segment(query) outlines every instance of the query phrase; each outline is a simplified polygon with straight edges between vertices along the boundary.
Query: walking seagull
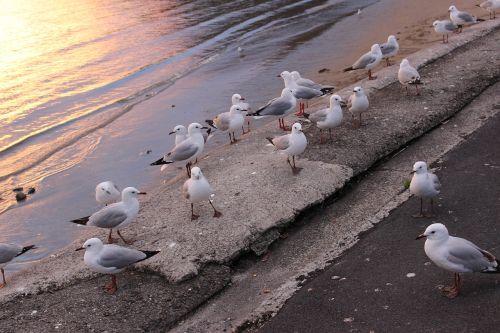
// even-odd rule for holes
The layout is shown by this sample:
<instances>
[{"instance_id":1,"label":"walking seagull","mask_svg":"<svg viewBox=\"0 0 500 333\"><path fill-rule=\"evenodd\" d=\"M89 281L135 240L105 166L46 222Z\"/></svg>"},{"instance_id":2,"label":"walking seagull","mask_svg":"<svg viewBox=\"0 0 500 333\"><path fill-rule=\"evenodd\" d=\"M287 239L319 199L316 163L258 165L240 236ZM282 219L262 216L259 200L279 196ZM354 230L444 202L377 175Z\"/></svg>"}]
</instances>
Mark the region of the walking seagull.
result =
<instances>
[{"instance_id":1,"label":"walking seagull","mask_svg":"<svg viewBox=\"0 0 500 333\"><path fill-rule=\"evenodd\" d=\"M440 193L441 185L437 176L434 174L427 171L427 165L424 161L419 161L414 164L412 173L413 175L410 185L410 193L419 197L420 197L420 214L412 216L418 218L425 217L423 210L423 198L430 198L431 208L431 214L427 216L432 218L433 214L433 199Z\"/></svg>"},{"instance_id":2,"label":"walking seagull","mask_svg":"<svg viewBox=\"0 0 500 333\"><path fill-rule=\"evenodd\" d=\"M182 188L183 196L191 202L191 220L195 220L199 218L199 215L194 215L194 204L203 201L208 201L214 211L213 217L217 218L222 216L222 213L217 210L213 205L210 199L214 192L214 191L201 171L200 167L193 167L191 174L191 178L185 181Z\"/></svg>"},{"instance_id":3,"label":"walking seagull","mask_svg":"<svg viewBox=\"0 0 500 333\"><path fill-rule=\"evenodd\" d=\"M304 134L300 123L295 123L292 127L292 132L275 138L267 137L266 139L279 150L287 154L287 161L291 168L294 175L297 175L302 169L295 166L295 156L302 154L304 152L307 145L307 140ZM293 164L290 161L290 156L292 156Z\"/></svg>"}]
</instances>

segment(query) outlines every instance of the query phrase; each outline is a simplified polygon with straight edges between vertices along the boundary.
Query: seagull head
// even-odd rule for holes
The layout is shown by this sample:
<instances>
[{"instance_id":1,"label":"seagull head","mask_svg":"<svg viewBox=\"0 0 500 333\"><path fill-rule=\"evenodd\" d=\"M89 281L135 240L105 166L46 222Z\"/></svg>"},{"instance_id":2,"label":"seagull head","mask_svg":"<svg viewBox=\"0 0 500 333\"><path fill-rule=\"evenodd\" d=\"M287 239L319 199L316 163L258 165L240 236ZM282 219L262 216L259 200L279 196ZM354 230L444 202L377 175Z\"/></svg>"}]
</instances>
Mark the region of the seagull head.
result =
<instances>
[{"instance_id":1,"label":"seagull head","mask_svg":"<svg viewBox=\"0 0 500 333\"><path fill-rule=\"evenodd\" d=\"M397 38L393 35L389 35L387 41L390 43L397 43Z\"/></svg>"},{"instance_id":2,"label":"seagull head","mask_svg":"<svg viewBox=\"0 0 500 333\"><path fill-rule=\"evenodd\" d=\"M356 95L362 95L363 93L363 89L360 87L358 86L354 88L353 91L355 94Z\"/></svg>"},{"instance_id":3,"label":"seagull head","mask_svg":"<svg viewBox=\"0 0 500 333\"><path fill-rule=\"evenodd\" d=\"M300 123L294 123L292 127L292 133L297 133L302 132L302 127Z\"/></svg>"},{"instance_id":4,"label":"seagull head","mask_svg":"<svg viewBox=\"0 0 500 333\"><path fill-rule=\"evenodd\" d=\"M190 134L197 133L201 133L201 130L204 129L208 129L208 127L205 127L198 123L191 123L188 127L188 133Z\"/></svg>"},{"instance_id":5,"label":"seagull head","mask_svg":"<svg viewBox=\"0 0 500 333\"><path fill-rule=\"evenodd\" d=\"M233 114L237 114L241 112L242 111L248 111L243 109L240 106L236 105L232 105L230 109L230 113Z\"/></svg>"},{"instance_id":6,"label":"seagull head","mask_svg":"<svg viewBox=\"0 0 500 333\"><path fill-rule=\"evenodd\" d=\"M290 73L292 78L295 80L297 80L301 78L301 76L299 72L297 71L293 71Z\"/></svg>"},{"instance_id":7,"label":"seagull head","mask_svg":"<svg viewBox=\"0 0 500 333\"><path fill-rule=\"evenodd\" d=\"M408 66L409 65L409 61L405 58L401 61L400 67Z\"/></svg>"},{"instance_id":8,"label":"seagull head","mask_svg":"<svg viewBox=\"0 0 500 333\"><path fill-rule=\"evenodd\" d=\"M98 252L102 249L103 245L102 241L100 239L96 238L93 238L86 240L82 247L76 249L76 251L83 250L85 250L91 252Z\"/></svg>"},{"instance_id":9,"label":"seagull head","mask_svg":"<svg viewBox=\"0 0 500 333\"><path fill-rule=\"evenodd\" d=\"M232 102L233 106L234 104L238 104L241 100L245 100L241 95L236 93L232 95Z\"/></svg>"},{"instance_id":10,"label":"seagull head","mask_svg":"<svg viewBox=\"0 0 500 333\"><path fill-rule=\"evenodd\" d=\"M447 230L446 226L440 223L435 223L428 226L423 234L421 234L415 239L427 238L425 239L434 240L443 240L448 238L449 236L448 230Z\"/></svg>"},{"instance_id":11,"label":"seagull head","mask_svg":"<svg viewBox=\"0 0 500 333\"><path fill-rule=\"evenodd\" d=\"M201 169L198 167L193 167L191 170L191 179L200 180L203 176Z\"/></svg>"},{"instance_id":12,"label":"seagull head","mask_svg":"<svg viewBox=\"0 0 500 333\"><path fill-rule=\"evenodd\" d=\"M419 161L415 163L413 167L413 171L411 173L423 174L427 173L427 165L426 163L422 161Z\"/></svg>"},{"instance_id":13,"label":"seagull head","mask_svg":"<svg viewBox=\"0 0 500 333\"><path fill-rule=\"evenodd\" d=\"M174 134L180 134L178 135L186 134L187 132L186 128L182 125L178 125L173 128L172 132L169 133L169 135Z\"/></svg>"},{"instance_id":14,"label":"seagull head","mask_svg":"<svg viewBox=\"0 0 500 333\"><path fill-rule=\"evenodd\" d=\"M453 12L457 11L457 8L453 5L451 5L448 10L449 12Z\"/></svg>"},{"instance_id":15,"label":"seagull head","mask_svg":"<svg viewBox=\"0 0 500 333\"><path fill-rule=\"evenodd\" d=\"M437 20L433 22L432 26L436 28L437 27L439 26L441 22L438 20Z\"/></svg>"},{"instance_id":16,"label":"seagull head","mask_svg":"<svg viewBox=\"0 0 500 333\"><path fill-rule=\"evenodd\" d=\"M142 192L137 189L133 187L126 187L122 192L122 200L124 201L128 199L129 198L137 198L137 195L145 195L146 193L147 192Z\"/></svg>"},{"instance_id":17,"label":"seagull head","mask_svg":"<svg viewBox=\"0 0 500 333\"><path fill-rule=\"evenodd\" d=\"M330 97L330 104L332 105L336 105L345 106L345 104L340 96L336 94L335 94Z\"/></svg>"},{"instance_id":18,"label":"seagull head","mask_svg":"<svg viewBox=\"0 0 500 333\"><path fill-rule=\"evenodd\" d=\"M371 48L371 52L374 53L381 53L380 45L378 44L373 44Z\"/></svg>"}]
</instances>

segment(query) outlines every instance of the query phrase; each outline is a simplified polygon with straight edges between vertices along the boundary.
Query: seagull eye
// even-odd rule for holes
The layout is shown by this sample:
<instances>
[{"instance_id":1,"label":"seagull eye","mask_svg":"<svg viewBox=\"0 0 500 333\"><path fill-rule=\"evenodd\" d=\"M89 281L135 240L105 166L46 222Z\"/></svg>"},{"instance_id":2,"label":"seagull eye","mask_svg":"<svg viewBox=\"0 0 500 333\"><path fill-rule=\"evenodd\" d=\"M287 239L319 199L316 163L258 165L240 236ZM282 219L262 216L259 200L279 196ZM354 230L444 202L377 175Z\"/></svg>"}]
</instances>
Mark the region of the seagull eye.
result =
<instances>
[{"instance_id":1,"label":"seagull eye","mask_svg":"<svg viewBox=\"0 0 500 333\"><path fill-rule=\"evenodd\" d=\"M435 231L430 232L433 234L435 234Z\"/></svg>"}]
</instances>

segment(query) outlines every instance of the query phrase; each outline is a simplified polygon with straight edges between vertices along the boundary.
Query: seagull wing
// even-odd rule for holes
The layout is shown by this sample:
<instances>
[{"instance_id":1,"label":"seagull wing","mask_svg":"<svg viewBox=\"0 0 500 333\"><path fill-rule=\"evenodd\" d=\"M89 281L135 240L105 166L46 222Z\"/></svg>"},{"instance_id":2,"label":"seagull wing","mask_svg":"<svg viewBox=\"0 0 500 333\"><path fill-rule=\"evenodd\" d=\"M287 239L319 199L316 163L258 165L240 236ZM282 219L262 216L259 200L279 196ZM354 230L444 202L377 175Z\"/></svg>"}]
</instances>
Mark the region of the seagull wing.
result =
<instances>
[{"instance_id":1,"label":"seagull wing","mask_svg":"<svg viewBox=\"0 0 500 333\"><path fill-rule=\"evenodd\" d=\"M99 265L108 268L115 268L119 269L124 268L130 265L142 260L146 258L146 254L140 251L119 246L115 245L105 245L101 251L100 256L97 261Z\"/></svg>"}]
</instances>

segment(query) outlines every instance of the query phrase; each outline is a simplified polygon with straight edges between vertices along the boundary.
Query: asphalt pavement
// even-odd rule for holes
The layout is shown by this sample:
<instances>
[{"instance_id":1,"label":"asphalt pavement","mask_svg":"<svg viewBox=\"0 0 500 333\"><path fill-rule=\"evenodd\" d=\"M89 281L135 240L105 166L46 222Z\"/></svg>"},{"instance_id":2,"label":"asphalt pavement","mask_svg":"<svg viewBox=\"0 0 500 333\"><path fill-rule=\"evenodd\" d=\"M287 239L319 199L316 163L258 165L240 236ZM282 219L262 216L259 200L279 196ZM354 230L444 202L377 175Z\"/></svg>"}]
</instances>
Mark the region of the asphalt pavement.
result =
<instances>
[{"instance_id":1,"label":"asphalt pavement","mask_svg":"<svg viewBox=\"0 0 500 333\"><path fill-rule=\"evenodd\" d=\"M500 257L499 217L500 209L500 115L496 115L484 126L449 153L435 166L442 185L441 195L437 201L435 218L416 219L411 216L419 211L419 199L414 197L396 209L382 222L362 236L359 243L306 283L284 306L279 313L261 328L259 332L456 332L499 331L500 318L498 312L500 301L500 274L463 274L461 296L451 300L441 295L440 288L452 283L452 273L444 271L431 263L424 253L424 240L416 241L415 237L424 231L429 224L439 222L447 226L451 235L467 238L481 247Z\"/></svg>"}]
</instances>

